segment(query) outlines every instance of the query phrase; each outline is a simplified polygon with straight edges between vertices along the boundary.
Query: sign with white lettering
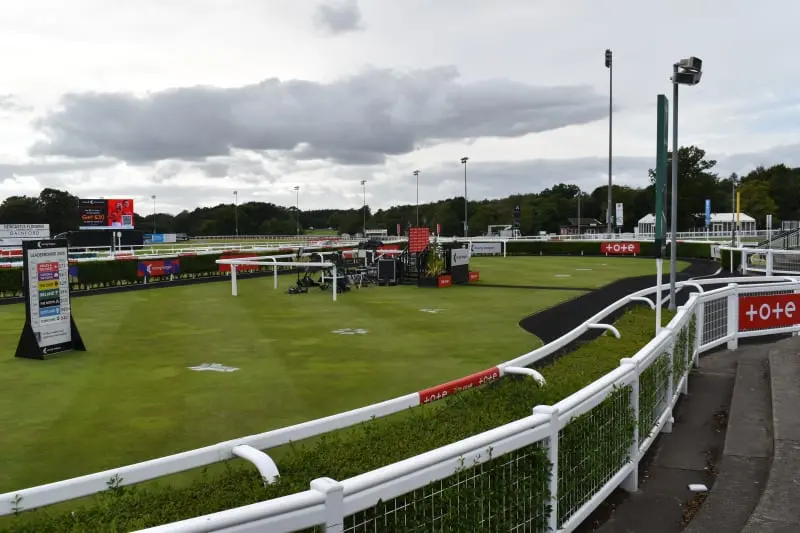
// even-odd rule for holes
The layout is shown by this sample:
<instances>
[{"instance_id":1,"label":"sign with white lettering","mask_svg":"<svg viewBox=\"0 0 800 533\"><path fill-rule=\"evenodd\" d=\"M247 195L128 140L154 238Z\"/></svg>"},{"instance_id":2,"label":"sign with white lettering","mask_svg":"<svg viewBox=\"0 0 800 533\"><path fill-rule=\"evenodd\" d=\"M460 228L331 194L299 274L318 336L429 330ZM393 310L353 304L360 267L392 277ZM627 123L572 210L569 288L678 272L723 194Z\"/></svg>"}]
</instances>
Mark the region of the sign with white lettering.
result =
<instances>
[{"instance_id":1,"label":"sign with white lettering","mask_svg":"<svg viewBox=\"0 0 800 533\"><path fill-rule=\"evenodd\" d=\"M618 242L603 242L601 245L601 252L610 255L635 255L640 253L640 242Z\"/></svg>"},{"instance_id":2,"label":"sign with white lettering","mask_svg":"<svg viewBox=\"0 0 800 533\"><path fill-rule=\"evenodd\" d=\"M783 294L779 295L763 295L739 296L739 331L747 331L751 330L781 328L800 324L800 294Z\"/></svg>"}]
</instances>

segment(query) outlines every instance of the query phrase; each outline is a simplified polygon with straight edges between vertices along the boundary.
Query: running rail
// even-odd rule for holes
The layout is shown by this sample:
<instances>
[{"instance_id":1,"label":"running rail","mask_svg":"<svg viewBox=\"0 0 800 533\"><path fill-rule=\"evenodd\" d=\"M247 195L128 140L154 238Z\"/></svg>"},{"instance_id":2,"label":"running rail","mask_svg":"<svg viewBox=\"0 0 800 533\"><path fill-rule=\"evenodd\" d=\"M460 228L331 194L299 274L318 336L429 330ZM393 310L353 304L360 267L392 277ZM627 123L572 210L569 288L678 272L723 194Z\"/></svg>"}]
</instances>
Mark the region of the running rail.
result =
<instances>
[{"instance_id":1,"label":"running rail","mask_svg":"<svg viewBox=\"0 0 800 533\"><path fill-rule=\"evenodd\" d=\"M238 456L234 449L239 446L247 446L257 450L266 450L389 415L444 398L462 391L495 381L508 374L518 374L518 368L527 367L560 350L580 337L594 326L600 325L606 316L657 291L655 286L631 294L609 306L569 332L548 344L491 368L456 380L374 404L290 426L146 461L69 479L0 494L0 516L33 509L106 491L111 478L119 479L120 486L131 485L232 459ZM755 288L768 288L770 284L797 281L791 276L763 276L708 279L691 282L700 285L746 284ZM534 375L531 386L541 386ZM679 282L681 288L687 282Z\"/></svg>"}]
</instances>

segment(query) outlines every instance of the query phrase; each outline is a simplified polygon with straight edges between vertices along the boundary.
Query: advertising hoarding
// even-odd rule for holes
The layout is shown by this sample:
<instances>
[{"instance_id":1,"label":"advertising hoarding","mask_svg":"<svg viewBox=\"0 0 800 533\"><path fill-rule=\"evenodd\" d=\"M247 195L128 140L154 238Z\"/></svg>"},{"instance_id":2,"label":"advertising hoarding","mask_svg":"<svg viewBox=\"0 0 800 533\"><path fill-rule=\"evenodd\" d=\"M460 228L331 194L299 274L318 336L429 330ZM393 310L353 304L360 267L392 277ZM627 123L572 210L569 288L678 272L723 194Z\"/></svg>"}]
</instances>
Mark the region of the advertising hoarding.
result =
<instances>
[{"instance_id":1,"label":"advertising hoarding","mask_svg":"<svg viewBox=\"0 0 800 533\"><path fill-rule=\"evenodd\" d=\"M640 253L640 242L619 242L615 241L613 242L603 242L601 245L601 253L616 255L635 255Z\"/></svg>"},{"instance_id":2,"label":"advertising hoarding","mask_svg":"<svg viewBox=\"0 0 800 533\"><path fill-rule=\"evenodd\" d=\"M763 295L739 296L739 331L745 331L761 329L769 329L800 325L800 294L780 294L778 295Z\"/></svg>"},{"instance_id":3,"label":"advertising hoarding","mask_svg":"<svg viewBox=\"0 0 800 533\"><path fill-rule=\"evenodd\" d=\"M79 229L83 230L108 229L134 229L134 201L131 199L79 199L79 213L81 221Z\"/></svg>"},{"instance_id":4,"label":"advertising hoarding","mask_svg":"<svg viewBox=\"0 0 800 533\"><path fill-rule=\"evenodd\" d=\"M20 246L23 241L31 240L50 239L50 229L49 224L0 224L0 247L5 246Z\"/></svg>"},{"instance_id":5,"label":"advertising hoarding","mask_svg":"<svg viewBox=\"0 0 800 533\"><path fill-rule=\"evenodd\" d=\"M46 356L70 350L86 350L73 320L70 302L68 246L66 239L50 240L24 241L23 246L23 267L26 319L17 349L16 357L42 359Z\"/></svg>"},{"instance_id":6,"label":"advertising hoarding","mask_svg":"<svg viewBox=\"0 0 800 533\"><path fill-rule=\"evenodd\" d=\"M472 242L470 247L472 255L498 255L502 254L502 243L498 242Z\"/></svg>"}]
</instances>

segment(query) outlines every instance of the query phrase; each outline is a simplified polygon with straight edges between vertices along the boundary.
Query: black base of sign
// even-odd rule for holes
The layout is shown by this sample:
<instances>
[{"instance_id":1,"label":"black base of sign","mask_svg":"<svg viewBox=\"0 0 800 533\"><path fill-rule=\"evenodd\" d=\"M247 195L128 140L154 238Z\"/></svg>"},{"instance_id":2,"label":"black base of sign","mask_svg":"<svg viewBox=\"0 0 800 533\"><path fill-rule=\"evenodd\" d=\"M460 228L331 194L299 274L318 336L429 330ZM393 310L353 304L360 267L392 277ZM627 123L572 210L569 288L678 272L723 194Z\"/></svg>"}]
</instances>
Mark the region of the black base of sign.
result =
<instances>
[{"instance_id":1,"label":"black base of sign","mask_svg":"<svg viewBox=\"0 0 800 533\"><path fill-rule=\"evenodd\" d=\"M66 343L57 344L44 347L39 346L34 332L30 324L26 322L23 328L15 354L16 357L43 360L47 357L68 351L86 351L86 348L78 329L73 319L70 316L71 341Z\"/></svg>"}]
</instances>

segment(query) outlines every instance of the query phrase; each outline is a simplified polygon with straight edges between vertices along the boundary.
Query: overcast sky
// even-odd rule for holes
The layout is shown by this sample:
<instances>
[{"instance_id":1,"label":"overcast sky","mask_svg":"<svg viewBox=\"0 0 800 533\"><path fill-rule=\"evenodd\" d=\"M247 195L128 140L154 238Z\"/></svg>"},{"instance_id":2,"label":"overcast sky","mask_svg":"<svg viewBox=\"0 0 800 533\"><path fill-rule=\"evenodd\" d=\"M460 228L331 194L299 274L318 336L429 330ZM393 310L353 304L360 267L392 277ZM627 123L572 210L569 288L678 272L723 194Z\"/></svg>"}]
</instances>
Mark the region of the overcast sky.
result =
<instances>
[{"instance_id":1,"label":"overcast sky","mask_svg":"<svg viewBox=\"0 0 800 533\"><path fill-rule=\"evenodd\" d=\"M614 182L642 186L655 159L656 94L670 94L671 63L690 54L704 59L703 83L680 93L680 144L698 144L717 160L722 175L780 162L800 167L800 68L794 60L798 47L791 38L800 19L800 2L789 0L675 0L668 2L569 0L400 0L143 0L119 2L104 0L28 0L4 5L0 17L0 199L15 194L37 194L44 187L65 188L82 197L135 198L142 214L151 212L151 195L156 195L158 211L168 212L232 201L236 189L241 202L259 200L293 206L296 186L300 186L300 209L360 207L364 179L368 204L375 208L416 201L414 170L419 169L420 202L464 195L462 156L468 156L468 195L472 200L535 192L559 182L576 183L588 192L607 182L609 72L603 58L606 47L614 51Z\"/></svg>"}]
</instances>

